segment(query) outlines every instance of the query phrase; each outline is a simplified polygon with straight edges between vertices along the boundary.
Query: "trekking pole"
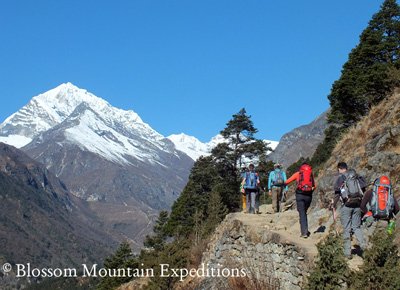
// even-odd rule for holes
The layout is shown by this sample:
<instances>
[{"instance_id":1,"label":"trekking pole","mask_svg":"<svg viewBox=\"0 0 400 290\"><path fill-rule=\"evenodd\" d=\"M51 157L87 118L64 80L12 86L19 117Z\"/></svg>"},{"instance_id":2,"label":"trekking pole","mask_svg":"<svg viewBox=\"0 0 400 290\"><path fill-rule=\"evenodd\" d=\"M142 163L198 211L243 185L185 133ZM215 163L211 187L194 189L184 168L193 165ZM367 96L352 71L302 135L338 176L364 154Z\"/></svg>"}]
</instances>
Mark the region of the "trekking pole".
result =
<instances>
[{"instance_id":1,"label":"trekking pole","mask_svg":"<svg viewBox=\"0 0 400 290\"><path fill-rule=\"evenodd\" d=\"M335 232L337 236L339 235L336 224L337 214L336 216L336 211L335 207L332 206L333 221Z\"/></svg>"}]
</instances>

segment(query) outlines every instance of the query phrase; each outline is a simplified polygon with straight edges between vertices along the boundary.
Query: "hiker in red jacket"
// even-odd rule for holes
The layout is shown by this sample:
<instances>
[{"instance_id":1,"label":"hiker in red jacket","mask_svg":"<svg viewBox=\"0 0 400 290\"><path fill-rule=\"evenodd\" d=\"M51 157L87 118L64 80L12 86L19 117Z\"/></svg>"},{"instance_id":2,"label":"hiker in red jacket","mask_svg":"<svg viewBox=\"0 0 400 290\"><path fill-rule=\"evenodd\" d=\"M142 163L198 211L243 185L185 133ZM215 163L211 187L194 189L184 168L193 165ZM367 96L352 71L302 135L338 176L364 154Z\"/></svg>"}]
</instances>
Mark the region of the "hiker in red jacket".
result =
<instances>
[{"instance_id":1,"label":"hiker in red jacket","mask_svg":"<svg viewBox=\"0 0 400 290\"><path fill-rule=\"evenodd\" d=\"M307 238L311 234L308 230L308 226L307 211L311 203L312 199L312 194L315 188L315 184L311 166L307 163L303 163L300 167L299 171L293 174L289 179L284 182L284 185L287 185L294 181L298 182L297 183L296 192L296 197L297 209L299 213L299 218L302 238Z\"/></svg>"}]
</instances>

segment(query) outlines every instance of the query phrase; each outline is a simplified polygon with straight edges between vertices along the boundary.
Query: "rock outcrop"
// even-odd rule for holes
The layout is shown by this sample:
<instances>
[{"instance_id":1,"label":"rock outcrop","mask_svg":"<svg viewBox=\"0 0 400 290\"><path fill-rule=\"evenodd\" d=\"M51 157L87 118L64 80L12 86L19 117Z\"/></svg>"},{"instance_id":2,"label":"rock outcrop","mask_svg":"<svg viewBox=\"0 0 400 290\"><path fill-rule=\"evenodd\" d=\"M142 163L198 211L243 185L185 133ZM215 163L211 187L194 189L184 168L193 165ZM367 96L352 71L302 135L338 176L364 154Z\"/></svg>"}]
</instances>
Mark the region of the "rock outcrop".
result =
<instances>
[{"instance_id":1,"label":"rock outcrop","mask_svg":"<svg viewBox=\"0 0 400 290\"><path fill-rule=\"evenodd\" d=\"M326 111L309 124L298 127L287 133L282 136L276 149L268 156L268 160L281 163L284 167L288 167L302 157L306 158L312 156L318 146L325 138L324 132L327 127L327 117L328 111Z\"/></svg>"}]
</instances>

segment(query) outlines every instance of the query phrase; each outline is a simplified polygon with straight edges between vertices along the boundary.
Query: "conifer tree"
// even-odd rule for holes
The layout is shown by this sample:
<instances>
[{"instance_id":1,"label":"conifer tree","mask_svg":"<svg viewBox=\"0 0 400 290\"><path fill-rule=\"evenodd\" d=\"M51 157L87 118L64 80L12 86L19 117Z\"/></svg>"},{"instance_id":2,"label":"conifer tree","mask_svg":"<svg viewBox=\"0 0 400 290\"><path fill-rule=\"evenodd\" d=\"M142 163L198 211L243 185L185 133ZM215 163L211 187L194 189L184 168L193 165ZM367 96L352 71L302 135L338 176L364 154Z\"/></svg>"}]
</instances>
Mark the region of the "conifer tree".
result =
<instances>
[{"instance_id":1,"label":"conifer tree","mask_svg":"<svg viewBox=\"0 0 400 290\"><path fill-rule=\"evenodd\" d=\"M154 235L151 236L147 235L144 242L144 246L155 250L158 251L162 250L165 244L165 240L167 236L166 229L166 225L168 221L168 212L166 211L161 211L157 220L153 228Z\"/></svg>"},{"instance_id":2,"label":"conifer tree","mask_svg":"<svg viewBox=\"0 0 400 290\"><path fill-rule=\"evenodd\" d=\"M393 70L400 70L400 8L395 0L385 0L381 7L380 11L374 15L366 29L362 32L359 44L350 52L348 60L343 67L342 74L339 80L334 83L332 89L331 94L328 96L332 109L329 115L329 121L332 123L338 123L345 127L352 125L368 112L371 106L378 103L387 96L400 81L392 76Z\"/></svg>"},{"instance_id":3,"label":"conifer tree","mask_svg":"<svg viewBox=\"0 0 400 290\"><path fill-rule=\"evenodd\" d=\"M194 228L194 215L196 211L206 214L205 213L207 206L209 195L217 181L221 180L219 174L212 157L200 157L195 163L191 171L188 182L181 195L173 204L171 214L166 227L168 234L172 236L189 236L192 232Z\"/></svg>"},{"instance_id":4,"label":"conifer tree","mask_svg":"<svg viewBox=\"0 0 400 290\"><path fill-rule=\"evenodd\" d=\"M228 146L222 147L214 151L215 153L223 147L228 152L224 152L230 157L232 164L233 168L240 168L242 164L242 156L247 154L252 155L258 155L264 153L267 149L264 143L260 140L256 140L254 136L257 132L257 129L255 128L251 119L251 116L247 115L246 111L243 107L238 113L233 115L231 120L229 120L224 130L220 132L222 136L228 140Z\"/></svg>"},{"instance_id":5,"label":"conifer tree","mask_svg":"<svg viewBox=\"0 0 400 290\"><path fill-rule=\"evenodd\" d=\"M400 85L400 8L395 0L385 0L381 6L380 11L373 16L365 30L361 33L359 44L350 52L348 60L343 66L342 73L339 79L333 83L331 92L328 98L330 102L331 108L328 119L330 126L325 132L325 141L317 148L311 161L316 165L323 164L329 157L337 141L348 128L357 122L360 118L368 113L372 105L375 105L388 96L393 92L394 88Z\"/></svg>"},{"instance_id":6,"label":"conifer tree","mask_svg":"<svg viewBox=\"0 0 400 290\"><path fill-rule=\"evenodd\" d=\"M116 251L113 255L105 259L104 266L105 268L110 269L133 268L137 268L139 264L137 260L134 257L130 246L128 242L123 242ZM100 282L97 287L97 289L102 290L106 290L113 289L122 284L130 281L132 277L111 277L105 276L107 277L102 278Z\"/></svg>"},{"instance_id":7,"label":"conifer tree","mask_svg":"<svg viewBox=\"0 0 400 290\"><path fill-rule=\"evenodd\" d=\"M349 269L344 254L342 240L340 237L330 233L325 239L317 244L318 254L316 265L310 275L305 289L310 290L318 290L322 289L329 290L342 289L346 282L349 273Z\"/></svg>"},{"instance_id":8,"label":"conifer tree","mask_svg":"<svg viewBox=\"0 0 400 290\"><path fill-rule=\"evenodd\" d=\"M207 209L207 215L205 234L209 234L213 232L216 227L224 218L228 211L227 207L223 203L220 194L216 191L212 191L209 198Z\"/></svg>"},{"instance_id":9,"label":"conifer tree","mask_svg":"<svg viewBox=\"0 0 400 290\"><path fill-rule=\"evenodd\" d=\"M388 235L383 229L375 233L371 241L372 245L371 248L366 250L364 254L364 262L359 272L352 274L353 278L351 284L351 289L400 289L400 260L398 247L394 242L394 235Z\"/></svg>"}]
</instances>

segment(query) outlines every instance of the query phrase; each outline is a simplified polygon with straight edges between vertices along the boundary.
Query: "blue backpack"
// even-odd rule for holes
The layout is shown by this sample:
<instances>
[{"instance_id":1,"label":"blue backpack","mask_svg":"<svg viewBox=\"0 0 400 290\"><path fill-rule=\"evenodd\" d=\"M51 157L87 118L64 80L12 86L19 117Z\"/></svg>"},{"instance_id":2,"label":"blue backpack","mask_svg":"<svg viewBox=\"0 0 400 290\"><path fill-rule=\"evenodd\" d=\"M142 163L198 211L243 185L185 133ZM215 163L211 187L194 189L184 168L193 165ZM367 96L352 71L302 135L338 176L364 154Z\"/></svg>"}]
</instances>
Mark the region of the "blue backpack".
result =
<instances>
[{"instance_id":1,"label":"blue backpack","mask_svg":"<svg viewBox=\"0 0 400 290\"><path fill-rule=\"evenodd\" d=\"M247 172L246 174L244 188L252 189L256 189L258 185L258 174L252 171L253 172Z\"/></svg>"}]
</instances>

